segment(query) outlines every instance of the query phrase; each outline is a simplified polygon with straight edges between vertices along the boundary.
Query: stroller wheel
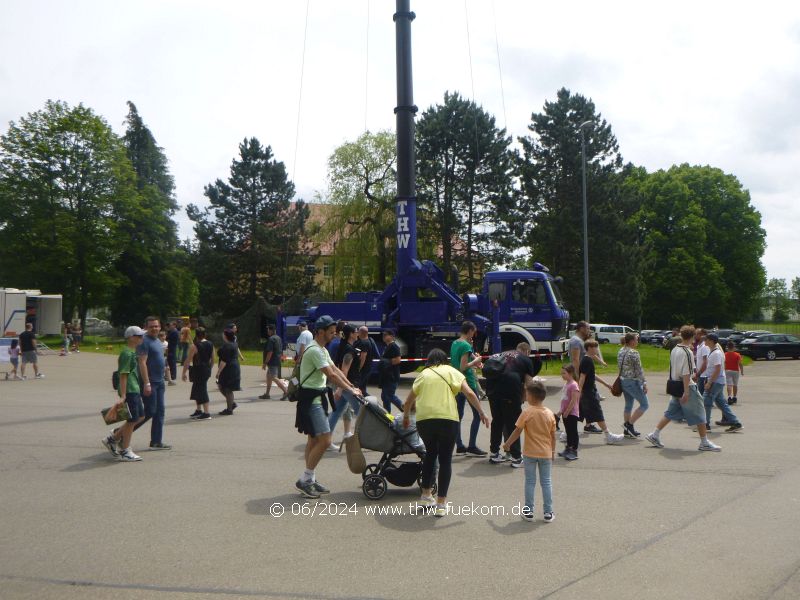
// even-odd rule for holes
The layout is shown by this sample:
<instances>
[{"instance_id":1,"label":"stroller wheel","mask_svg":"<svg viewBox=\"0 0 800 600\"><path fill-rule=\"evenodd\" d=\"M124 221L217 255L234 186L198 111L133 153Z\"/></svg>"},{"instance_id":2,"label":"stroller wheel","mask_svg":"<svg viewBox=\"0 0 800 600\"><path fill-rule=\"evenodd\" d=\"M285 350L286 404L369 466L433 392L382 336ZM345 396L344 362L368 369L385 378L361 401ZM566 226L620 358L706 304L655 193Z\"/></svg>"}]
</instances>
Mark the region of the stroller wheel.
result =
<instances>
[{"instance_id":1,"label":"stroller wheel","mask_svg":"<svg viewBox=\"0 0 800 600\"><path fill-rule=\"evenodd\" d=\"M378 464L368 464L362 473L362 479L366 479L370 475L378 473L379 469Z\"/></svg>"},{"instance_id":2,"label":"stroller wheel","mask_svg":"<svg viewBox=\"0 0 800 600\"><path fill-rule=\"evenodd\" d=\"M387 483L385 478L380 475L372 474L365 477L362 487L363 493L368 499L375 500L379 500L385 495L387 488Z\"/></svg>"}]
</instances>

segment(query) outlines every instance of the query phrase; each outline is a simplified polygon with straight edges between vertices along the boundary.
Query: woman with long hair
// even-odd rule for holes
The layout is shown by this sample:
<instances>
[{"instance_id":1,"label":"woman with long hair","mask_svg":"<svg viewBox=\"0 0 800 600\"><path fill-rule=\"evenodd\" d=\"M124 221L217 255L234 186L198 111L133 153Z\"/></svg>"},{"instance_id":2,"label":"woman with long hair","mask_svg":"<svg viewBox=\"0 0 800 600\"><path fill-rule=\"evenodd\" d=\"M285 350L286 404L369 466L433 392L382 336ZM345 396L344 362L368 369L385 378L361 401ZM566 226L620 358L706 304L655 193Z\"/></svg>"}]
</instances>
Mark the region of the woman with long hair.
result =
<instances>
[{"instance_id":1,"label":"woman with long hair","mask_svg":"<svg viewBox=\"0 0 800 600\"><path fill-rule=\"evenodd\" d=\"M206 337L206 331L204 327L197 327L195 334L195 339L189 348L187 360L183 363L182 380L187 382L187 376L190 372L192 385L189 399L196 401L196 411L189 417L198 420L207 420L212 418L209 412L209 397L207 387L207 383L212 371L214 350L213 344Z\"/></svg>"}]
</instances>

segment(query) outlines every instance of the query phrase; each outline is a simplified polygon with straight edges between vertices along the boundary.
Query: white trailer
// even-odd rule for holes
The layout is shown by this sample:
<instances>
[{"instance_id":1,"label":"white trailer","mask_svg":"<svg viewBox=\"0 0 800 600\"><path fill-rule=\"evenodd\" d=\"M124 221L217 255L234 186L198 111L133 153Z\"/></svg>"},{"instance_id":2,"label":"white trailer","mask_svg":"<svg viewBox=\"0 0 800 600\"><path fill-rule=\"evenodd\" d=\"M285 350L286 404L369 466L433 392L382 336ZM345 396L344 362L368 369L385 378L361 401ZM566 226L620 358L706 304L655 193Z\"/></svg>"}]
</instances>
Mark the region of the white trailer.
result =
<instances>
[{"instance_id":1,"label":"white trailer","mask_svg":"<svg viewBox=\"0 0 800 600\"><path fill-rule=\"evenodd\" d=\"M15 337L25 329L26 316L27 312L27 295L25 291L9 288L11 289L0 288L0 337Z\"/></svg>"},{"instance_id":2,"label":"white trailer","mask_svg":"<svg viewBox=\"0 0 800 600\"><path fill-rule=\"evenodd\" d=\"M34 322L34 332L38 335L60 335L62 323L62 294L42 294L40 290L20 290L12 288L0 288L0 316L2 320L2 336L13 337L25 330L25 322Z\"/></svg>"}]
</instances>

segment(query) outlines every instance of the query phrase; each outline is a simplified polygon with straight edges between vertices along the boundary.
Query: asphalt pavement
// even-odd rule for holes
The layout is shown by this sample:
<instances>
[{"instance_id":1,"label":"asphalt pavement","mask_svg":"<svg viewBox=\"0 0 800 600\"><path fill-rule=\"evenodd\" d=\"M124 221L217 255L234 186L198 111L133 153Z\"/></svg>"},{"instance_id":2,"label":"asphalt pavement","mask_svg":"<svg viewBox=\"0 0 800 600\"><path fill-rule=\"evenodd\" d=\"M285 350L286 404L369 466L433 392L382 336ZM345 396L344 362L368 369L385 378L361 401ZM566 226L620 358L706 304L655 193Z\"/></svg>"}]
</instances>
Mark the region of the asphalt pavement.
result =
<instances>
[{"instance_id":1,"label":"asphalt pavement","mask_svg":"<svg viewBox=\"0 0 800 600\"><path fill-rule=\"evenodd\" d=\"M666 448L657 449L638 439L607 447L599 435L581 435L580 461L557 461L553 472L555 523L543 523L537 488L537 522L527 523L514 514L522 498L524 472L476 458L455 457L450 495L452 514L440 519L410 511L419 489L391 487L382 501L370 501L360 492L361 477L348 471L344 454L327 453L316 474L333 492L319 501L304 501L293 487L303 468L304 438L294 430L294 404L260 399L264 372L254 366L243 366L243 390L235 395L240 408L230 417L216 416L225 404L219 392L212 393L212 421L192 422L188 382L167 388L167 413L164 440L173 450L148 452L149 425L135 433L132 446L144 459L137 463L117 463L99 442L108 430L98 412L115 401L110 381L116 357L86 353L40 357L45 380L0 381L0 599L193 599L250 597L274 599L539 598L800 599L800 463L797 458L800 424L800 362L788 360L747 366L735 411L745 426L741 433L712 432L711 439L722 446L722 453L697 452L698 436L684 425L672 424L661 435ZM650 431L665 409L664 374L649 374L651 409L636 426L642 433ZM622 401L607 394L603 407L612 430L621 433ZM554 366L546 369L549 408L558 406L560 382ZM488 450L488 430L481 428L479 445Z\"/></svg>"}]
</instances>

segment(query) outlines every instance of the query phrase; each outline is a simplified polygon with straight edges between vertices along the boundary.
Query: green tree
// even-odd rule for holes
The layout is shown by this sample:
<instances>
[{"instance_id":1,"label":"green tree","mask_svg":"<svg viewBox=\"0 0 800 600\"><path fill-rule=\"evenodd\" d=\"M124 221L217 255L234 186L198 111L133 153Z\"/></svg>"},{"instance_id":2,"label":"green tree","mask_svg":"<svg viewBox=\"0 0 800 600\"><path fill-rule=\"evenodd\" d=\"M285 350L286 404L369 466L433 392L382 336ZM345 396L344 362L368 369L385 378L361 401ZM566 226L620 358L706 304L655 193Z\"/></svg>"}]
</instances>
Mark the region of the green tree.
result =
<instances>
[{"instance_id":1,"label":"green tree","mask_svg":"<svg viewBox=\"0 0 800 600\"><path fill-rule=\"evenodd\" d=\"M793 304L787 284L785 279L771 278L766 284L762 295L763 307L771 312L771 317L774 322L783 322L787 321Z\"/></svg>"},{"instance_id":2,"label":"green tree","mask_svg":"<svg viewBox=\"0 0 800 600\"><path fill-rule=\"evenodd\" d=\"M497 231L499 215L508 211L515 202L514 179L516 172L515 156L510 148L511 140L504 129L497 128L493 117L476 104L455 93L446 92L442 104L430 107L422 115L416 127L417 178L421 228L435 235L442 252L442 270L450 275L454 268L465 275L462 282L470 291L480 287L482 273L489 266L499 264L509 256L508 248L501 244L501 232Z\"/></svg>"},{"instance_id":3,"label":"green tree","mask_svg":"<svg viewBox=\"0 0 800 600\"><path fill-rule=\"evenodd\" d=\"M800 277L796 277L792 279L791 286L791 295L793 307L796 312L800 312Z\"/></svg>"},{"instance_id":4,"label":"green tree","mask_svg":"<svg viewBox=\"0 0 800 600\"><path fill-rule=\"evenodd\" d=\"M584 123L586 162L591 319L632 322L641 313L644 255L643 240L629 219L638 209L639 196L623 186L626 173L635 170L630 166L624 168L618 144L610 125L602 117L591 100L562 88L554 102L546 102L542 113L532 113L530 128L531 136L518 138L523 150L520 167L523 198L502 215L510 242L530 248L531 260L540 261L565 278L561 289L566 303L575 314L584 304L582 163L580 127Z\"/></svg>"},{"instance_id":5,"label":"green tree","mask_svg":"<svg viewBox=\"0 0 800 600\"><path fill-rule=\"evenodd\" d=\"M319 233L327 239L338 237L337 253L342 249L347 256L358 256L354 281L347 282L358 286L370 286L374 283L382 288L386 286L393 263L393 254L396 184L396 140L394 132L383 131L375 133L365 132L355 142L348 142L336 148L328 161L328 198L335 208ZM373 255L376 259L375 276L363 281L361 266L370 264ZM341 235L344 230L349 235Z\"/></svg>"},{"instance_id":6,"label":"green tree","mask_svg":"<svg viewBox=\"0 0 800 600\"><path fill-rule=\"evenodd\" d=\"M122 143L104 120L82 104L72 108L62 101L48 101L43 109L10 123L8 131L0 139L0 248L0 270L4 275L4 283L23 288L37 288L63 294L64 319L70 319L76 309L83 322L89 307L104 305L109 299L117 277L113 266L123 246L131 241L120 236L119 222L136 202L135 176Z\"/></svg>"},{"instance_id":7,"label":"green tree","mask_svg":"<svg viewBox=\"0 0 800 600\"><path fill-rule=\"evenodd\" d=\"M195 312L198 306L197 287L186 248L179 248L176 225L173 218L177 205L174 195L174 181L169 169L166 155L142 119L133 103L129 101L124 142L128 157L135 171L139 201L131 205L120 220L120 230L130 241L114 264L120 280L110 304L112 321L118 324L139 323L149 314L168 316Z\"/></svg>"},{"instance_id":8,"label":"green tree","mask_svg":"<svg viewBox=\"0 0 800 600\"><path fill-rule=\"evenodd\" d=\"M305 272L306 258L301 243L305 222L310 212L302 201L291 204L295 186L288 180L284 164L274 159L271 148L265 147L255 137L244 140L239 146L239 158L233 160L227 183L219 179L204 189L211 206L202 209L191 204L186 211L194 223L197 240L196 257L203 309L213 313L241 314L260 297L281 300L308 287L309 277Z\"/></svg>"},{"instance_id":9,"label":"green tree","mask_svg":"<svg viewBox=\"0 0 800 600\"><path fill-rule=\"evenodd\" d=\"M760 214L751 206L749 194L735 177L712 167L689 166L684 164L650 174L640 170L632 174L625 184L641 197L641 209L633 219L648 242L650 263L646 289L646 317L655 323L695 322L699 324L730 324L752 313L764 285L764 270L760 261L764 251L765 234L760 225Z\"/></svg>"}]
</instances>

